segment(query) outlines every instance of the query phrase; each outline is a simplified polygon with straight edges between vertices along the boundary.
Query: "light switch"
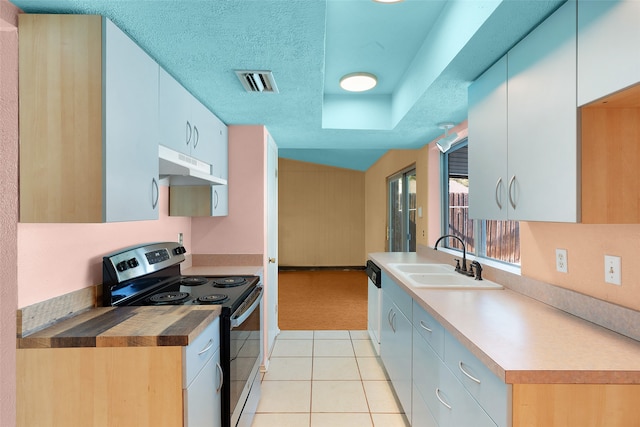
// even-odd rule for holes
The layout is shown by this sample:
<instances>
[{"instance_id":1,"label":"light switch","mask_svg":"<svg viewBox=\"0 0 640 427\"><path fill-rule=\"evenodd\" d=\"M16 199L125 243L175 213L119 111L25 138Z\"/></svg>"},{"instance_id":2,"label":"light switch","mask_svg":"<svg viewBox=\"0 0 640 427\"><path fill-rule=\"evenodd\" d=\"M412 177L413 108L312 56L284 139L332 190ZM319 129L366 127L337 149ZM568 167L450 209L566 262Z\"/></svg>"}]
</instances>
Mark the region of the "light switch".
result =
<instances>
[{"instance_id":1,"label":"light switch","mask_svg":"<svg viewBox=\"0 0 640 427\"><path fill-rule=\"evenodd\" d=\"M621 285L621 259L617 256L613 256L605 255L604 265L605 269L605 282L616 285Z\"/></svg>"}]
</instances>

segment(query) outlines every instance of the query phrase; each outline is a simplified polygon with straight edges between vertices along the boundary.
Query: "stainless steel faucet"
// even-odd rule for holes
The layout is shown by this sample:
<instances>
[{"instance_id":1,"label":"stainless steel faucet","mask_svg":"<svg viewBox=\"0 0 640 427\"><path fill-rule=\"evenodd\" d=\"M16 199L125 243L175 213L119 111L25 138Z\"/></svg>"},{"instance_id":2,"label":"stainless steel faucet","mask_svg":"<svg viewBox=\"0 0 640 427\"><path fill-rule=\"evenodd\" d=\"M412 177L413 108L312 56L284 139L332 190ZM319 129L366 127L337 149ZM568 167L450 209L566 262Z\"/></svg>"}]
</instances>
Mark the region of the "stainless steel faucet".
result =
<instances>
[{"instance_id":1,"label":"stainless steel faucet","mask_svg":"<svg viewBox=\"0 0 640 427\"><path fill-rule=\"evenodd\" d=\"M473 271L467 270L466 257L466 247L464 241L458 237L450 234L446 234L438 238L434 245L434 250L437 250L437 247L441 240L448 237L453 238L459 241L462 246L463 255L462 262L461 268L458 261L456 264L455 271L459 273L464 274L468 276L473 276Z\"/></svg>"}]
</instances>

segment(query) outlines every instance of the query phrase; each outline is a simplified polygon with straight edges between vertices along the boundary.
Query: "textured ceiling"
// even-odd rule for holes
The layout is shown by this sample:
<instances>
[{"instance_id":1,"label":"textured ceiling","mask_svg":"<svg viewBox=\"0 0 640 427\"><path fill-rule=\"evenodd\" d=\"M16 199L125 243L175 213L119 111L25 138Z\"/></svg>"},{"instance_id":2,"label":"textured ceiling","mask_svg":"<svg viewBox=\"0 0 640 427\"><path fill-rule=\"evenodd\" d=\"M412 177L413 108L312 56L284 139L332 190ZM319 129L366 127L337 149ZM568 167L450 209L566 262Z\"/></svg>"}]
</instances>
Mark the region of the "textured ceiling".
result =
<instances>
[{"instance_id":1,"label":"textured ceiling","mask_svg":"<svg viewBox=\"0 0 640 427\"><path fill-rule=\"evenodd\" d=\"M365 0L10 0L26 13L67 13L100 14L110 18L191 92L227 124L265 124L280 148L280 156L364 171L387 150L394 148L418 148L442 134L439 122L461 122L467 118L467 85L565 1L527 0L406 0L397 4L383 4ZM246 93L234 73L237 69L271 70L279 90L277 94ZM372 72L379 77L379 86L367 93L349 94L338 88L338 80L342 75L356 71Z\"/></svg>"}]
</instances>

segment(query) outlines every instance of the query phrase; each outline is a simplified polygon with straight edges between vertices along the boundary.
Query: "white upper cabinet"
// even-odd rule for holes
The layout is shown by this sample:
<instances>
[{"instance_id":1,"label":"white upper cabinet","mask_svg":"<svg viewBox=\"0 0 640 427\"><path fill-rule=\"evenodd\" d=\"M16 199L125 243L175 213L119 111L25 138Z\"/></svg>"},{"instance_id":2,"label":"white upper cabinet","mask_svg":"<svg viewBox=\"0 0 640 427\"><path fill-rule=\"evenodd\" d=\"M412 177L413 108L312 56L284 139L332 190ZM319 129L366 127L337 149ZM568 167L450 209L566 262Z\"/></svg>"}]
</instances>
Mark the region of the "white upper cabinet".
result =
<instances>
[{"instance_id":1,"label":"white upper cabinet","mask_svg":"<svg viewBox=\"0 0 640 427\"><path fill-rule=\"evenodd\" d=\"M159 74L159 123L162 130L160 133L160 144L168 147L185 154L190 155L193 136L193 126L191 118L190 95L173 77L160 67Z\"/></svg>"},{"instance_id":2,"label":"white upper cabinet","mask_svg":"<svg viewBox=\"0 0 640 427\"><path fill-rule=\"evenodd\" d=\"M572 222L578 221L576 70L576 1L569 0L506 54L506 89L503 81L504 71L504 58L482 76L469 88L470 213L473 218L536 221Z\"/></svg>"},{"instance_id":3,"label":"white upper cabinet","mask_svg":"<svg viewBox=\"0 0 640 427\"><path fill-rule=\"evenodd\" d=\"M158 136L158 65L129 38L109 20L105 20L106 30L104 43L105 55L105 88L104 103L106 122L104 126L105 134L104 153L106 213L105 221L123 221L153 219L158 219L158 162L157 158Z\"/></svg>"},{"instance_id":4,"label":"white upper cabinet","mask_svg":"<svg viewBox=\"0 0 640 427\"><path fill-rule=\"evenodd\" d=\"M578 177L576 83L576 1L569 0L508 53L508 134L509 146L508 159L510 178L509 203L513 213L509 219L534 221L576 222L578 218Z\"/></svg>"},{"instance_id":5,"label":"white upper cabinet","mask_svg":"<svg viewBox=\"0 0 640 427\"><path fill-rule=\"evenodd\" d=\"M578 5L578 106L583 105L639 82L640 78L640 50L638 46L640 39L640 1L634 0L581 0Z\"/></svg>"},{"instance_id":6,"label":"white upper cabinet","mask_svg":"<svg viewBox=\"0 0 640 427\"><path fill-rule=\"evenodd\" d=\"M160 144L212 165L212 175L226 179L227 163L227 127L210 111L169 74L161 68L159 82Z\"/></svg>"},{"instance_id":7,"label":"white upper cabinet","mask_svg":"<svg viewBox=\"0 0 640 427\"><path fill-rule=\"evenodd\" d=\"M509 207L507 189L509 178L507 159L508 146L507 133L507 57L504 56L469 87L468 96L469 109L468 114L468 135L469 143L468 148L469 164L469 214L471 218L490 219L507 219Z\"/></svg>"},{"instance_id":8,"label":"white upper cabinet","mask_svg":"<svg viewBox=\"0 0 640 427\"><path fill-rule=\"evenodd\" d=\"M211 172L213 176L226 180L228 179L228 127L219 119L215 116L213 116L214 124L212 131L213 147L213 156L212 170Z\"/></svg>"}]
</instances>

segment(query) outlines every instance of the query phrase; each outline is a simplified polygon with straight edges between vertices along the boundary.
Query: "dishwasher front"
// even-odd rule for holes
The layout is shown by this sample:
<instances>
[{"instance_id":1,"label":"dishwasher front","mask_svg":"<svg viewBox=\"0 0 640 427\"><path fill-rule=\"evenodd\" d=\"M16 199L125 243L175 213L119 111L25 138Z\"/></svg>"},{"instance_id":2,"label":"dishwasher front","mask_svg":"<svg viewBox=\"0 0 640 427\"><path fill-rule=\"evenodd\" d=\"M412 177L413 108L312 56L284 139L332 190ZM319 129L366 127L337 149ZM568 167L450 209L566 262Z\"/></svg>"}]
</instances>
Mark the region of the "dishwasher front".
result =
<instances>
[{"instance_id":1,"label":"dishwasher front","mask_svg":"<svg viewBox=\"0 0 640 427\"><path fill-rule=\"evenodd\" d=\"M366 271L368 278L368 332L377 354L380 355L380 329L381 325L380 321L380 317L382 301L381 278L381 269L374 263L370 260L367 260Z\"/></svg>"}]
</instances>

